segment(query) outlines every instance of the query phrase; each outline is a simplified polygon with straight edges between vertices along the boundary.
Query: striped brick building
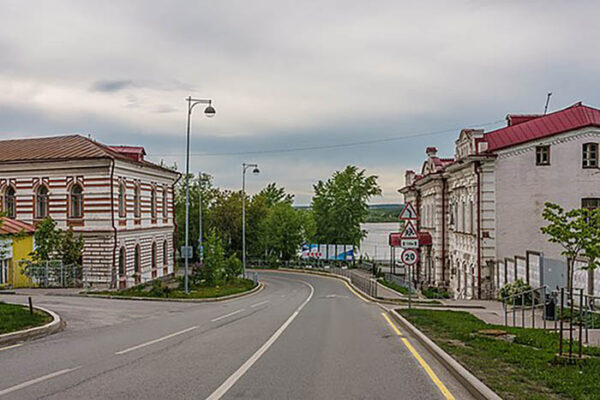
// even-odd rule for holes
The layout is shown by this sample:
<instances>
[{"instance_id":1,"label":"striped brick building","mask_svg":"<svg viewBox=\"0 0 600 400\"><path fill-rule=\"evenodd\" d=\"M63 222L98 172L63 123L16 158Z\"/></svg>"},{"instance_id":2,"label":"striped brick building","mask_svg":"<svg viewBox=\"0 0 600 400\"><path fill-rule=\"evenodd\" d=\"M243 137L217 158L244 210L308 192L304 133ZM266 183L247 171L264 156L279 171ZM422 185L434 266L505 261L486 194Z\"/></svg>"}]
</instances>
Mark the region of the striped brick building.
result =
<instances>
[{"instance_id":1,"label":"striped brick building","mask_svg":"<svg viewBox=\"0 0 600 400\"><path fill-rule=\"evenodd\" d=\"M174 185L180 176L177 172L146 161L144 147L122 146L107 146L80 135L0 141L0 198L3 211L10 217L35 224L49 215L63 229L70 227L84 238L83 265L84 285L96 287L125 287L173 273L175 252Z\"/></svg>"}]
</instances>

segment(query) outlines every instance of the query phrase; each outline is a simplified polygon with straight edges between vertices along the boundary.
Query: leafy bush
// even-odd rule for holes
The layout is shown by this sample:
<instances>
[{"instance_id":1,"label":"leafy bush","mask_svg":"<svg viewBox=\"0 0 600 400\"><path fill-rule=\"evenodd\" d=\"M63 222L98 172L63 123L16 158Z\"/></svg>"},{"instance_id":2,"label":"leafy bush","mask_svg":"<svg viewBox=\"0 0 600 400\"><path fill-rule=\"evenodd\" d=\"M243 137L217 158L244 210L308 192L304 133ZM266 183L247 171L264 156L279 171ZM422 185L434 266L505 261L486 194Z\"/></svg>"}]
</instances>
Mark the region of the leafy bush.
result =
<instances>
[{"instance_id":1,"label":"leafy bush","mask_svg":"<svg viewBox=\"0 0 600 400\"><path fill-rule=\"evenodd\" d=\"M434 287L429 287L421 291L423 295L423 296L430 299L447 299L451 298L449 293L446 289L442 288Z\"/></svg>"},{"instance_id":2,"label":"leafy bush","mask_svg":"<svg viewBox=\"0 0 600 400\"><path fill-rule=\"evenodd\" d=\"M500 301L507 297L511 296L527 291L531 290L531 286L523 281L522 279L519 279L514 282L505 284L500 291ZM526 304L531 302L531 292L525 294L523 299ZM515 304L521 305L522 298L519 295L515 300Z\"/></svg>"}]
</instances>

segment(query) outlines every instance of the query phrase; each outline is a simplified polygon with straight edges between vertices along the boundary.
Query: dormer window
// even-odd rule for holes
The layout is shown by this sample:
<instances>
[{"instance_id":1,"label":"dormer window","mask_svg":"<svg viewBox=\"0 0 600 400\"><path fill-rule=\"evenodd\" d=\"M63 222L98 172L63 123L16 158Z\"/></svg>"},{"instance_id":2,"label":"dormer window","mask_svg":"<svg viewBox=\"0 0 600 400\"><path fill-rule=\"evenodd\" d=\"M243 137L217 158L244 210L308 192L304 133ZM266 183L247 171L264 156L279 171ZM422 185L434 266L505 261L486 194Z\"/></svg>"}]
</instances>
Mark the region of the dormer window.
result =
<instances>
[{"instance_id":1,"label":"dormer window","mask_svg":"<svg viewBox=\"0 0 600 400\"><path fill-rule=\"evenodd\" d=\"M598 168L598 143L583 143L582 166L584 168Z\"/></svg>"},{"instance_id":2,"label":"dormer window","mask_svg":"<svg viewBox=\"0 0 600 400\"><path fill-rule=\"evenodd\" d=\"M550 146L548 145L539 145L541 146L536 146L536 165L541 166L550 165Z\"/></svg>"}]
</instances>

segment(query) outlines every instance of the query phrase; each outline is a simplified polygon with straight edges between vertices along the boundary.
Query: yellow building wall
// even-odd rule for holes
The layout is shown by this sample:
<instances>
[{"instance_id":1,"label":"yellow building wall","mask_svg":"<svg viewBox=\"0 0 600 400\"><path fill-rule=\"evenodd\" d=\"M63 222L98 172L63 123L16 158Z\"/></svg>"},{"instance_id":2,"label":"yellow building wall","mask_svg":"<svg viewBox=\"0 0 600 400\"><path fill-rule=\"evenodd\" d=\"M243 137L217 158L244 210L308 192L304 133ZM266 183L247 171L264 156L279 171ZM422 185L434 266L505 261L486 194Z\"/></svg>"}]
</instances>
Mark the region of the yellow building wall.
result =
<instances>
[{"instance_id":1,"label":"yellow building wall","mask_svg":"<svg viewBox=\"0 0 600 400\"><path fill-rule=\"evenodd\" d=\"M25 260L31 260L30 254L33 250L33 235L28 235L20 238L13 238L13 244L12 271L12 280L9 276L9 281L11 281L14 288L27 287L33 286L31 281L28 277L21 273L22 268L20 261Z\"/></svg>"}]
</instances>

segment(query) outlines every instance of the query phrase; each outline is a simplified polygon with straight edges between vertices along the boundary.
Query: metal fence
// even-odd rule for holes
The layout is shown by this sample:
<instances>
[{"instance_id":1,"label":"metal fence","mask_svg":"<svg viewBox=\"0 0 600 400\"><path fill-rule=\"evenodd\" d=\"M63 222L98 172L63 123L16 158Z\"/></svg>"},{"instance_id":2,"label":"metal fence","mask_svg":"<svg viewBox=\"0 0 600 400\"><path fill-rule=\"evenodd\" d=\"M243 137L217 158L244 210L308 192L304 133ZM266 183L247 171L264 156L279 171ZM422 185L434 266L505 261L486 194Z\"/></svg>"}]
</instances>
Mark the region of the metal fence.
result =
<instances>
[{"instance_id":1,"label":"metal fence","mask_svg":"<svg viewBox=\"0 0 600 400\"><path fill-rule=\"evenodd\" d=\"M31 279L33 285L41 287L83 287L83 271L81 266L76 264L65 265L61 260L48 260L37 263L28 262L21 264L22 272Z\"/></svg>"},{"instance_id":2,"label":"metal fence","mask_svg":"<svg viewBox=\"0 0 600 400\"><path fill-rule=\"evenodd\" d=\"M364 293L372 297L377 297L378 293L377 289L378 285L375 279L371 277L363 276L358 272L354 271L341 263L336 265L343 265L341 266L334 266L323 263L310 263L301 261L299 262L289 262L285 263L285 268L296 269L300 269L310 271L317 271L342 276L349 279L354 286Z\"/></svg>"}]
</instances>

